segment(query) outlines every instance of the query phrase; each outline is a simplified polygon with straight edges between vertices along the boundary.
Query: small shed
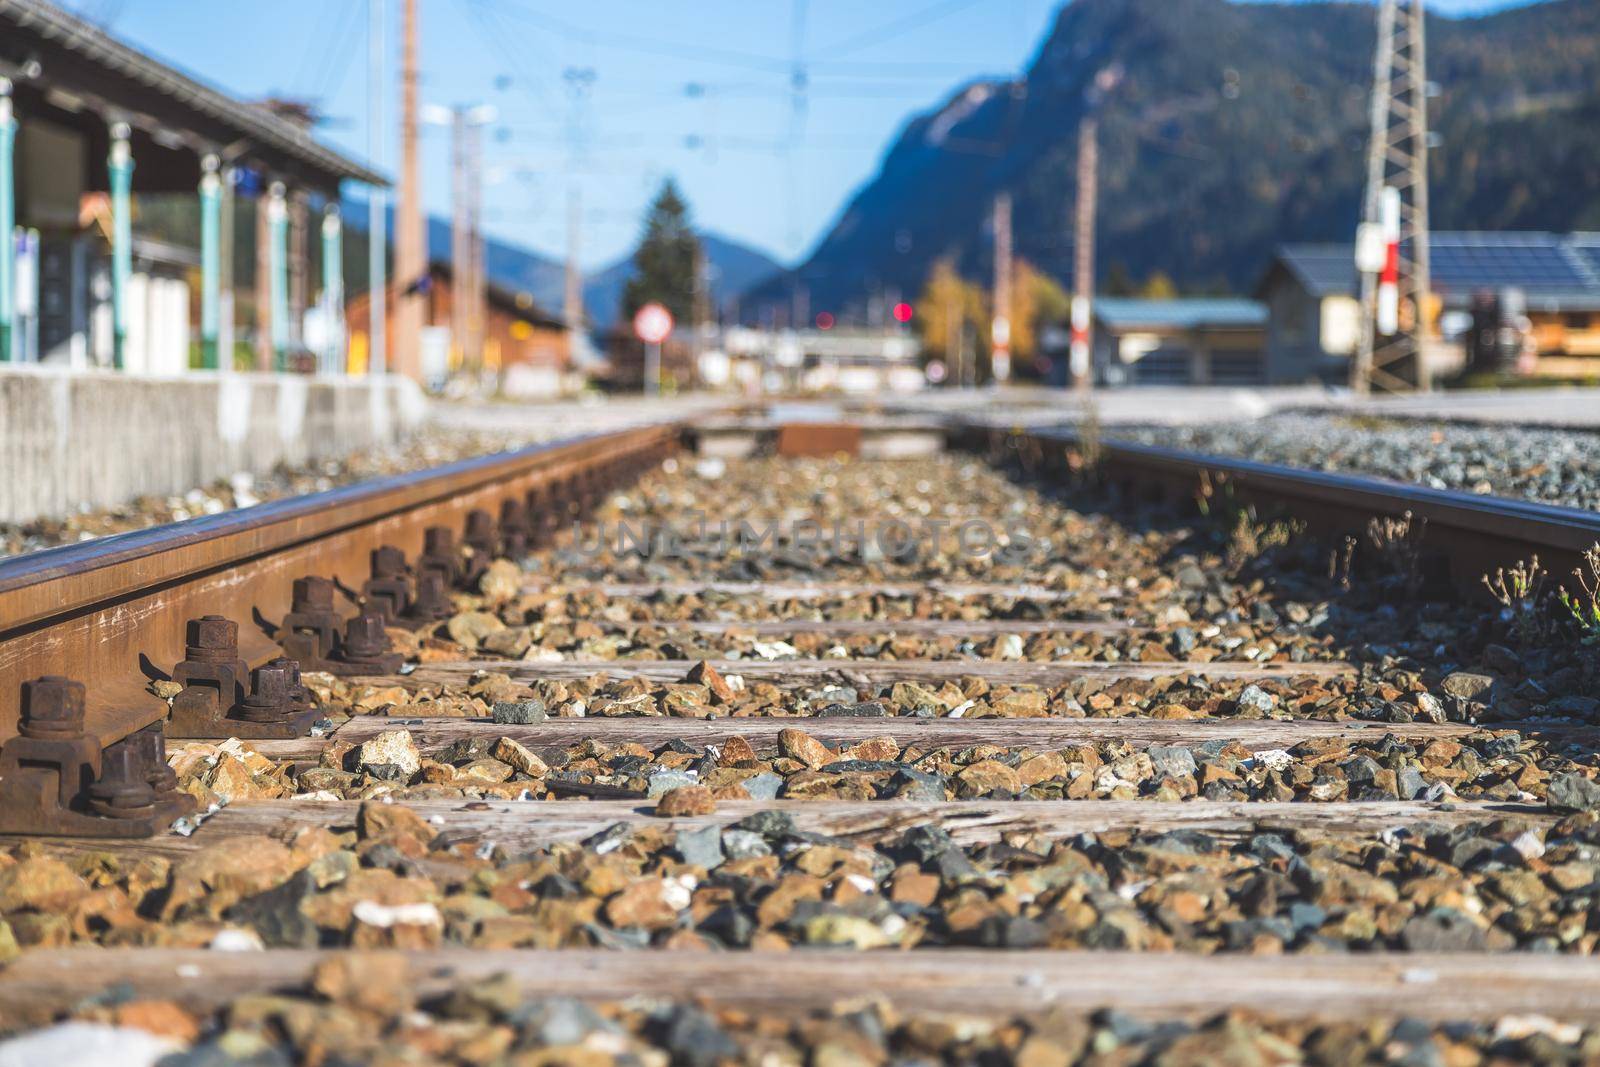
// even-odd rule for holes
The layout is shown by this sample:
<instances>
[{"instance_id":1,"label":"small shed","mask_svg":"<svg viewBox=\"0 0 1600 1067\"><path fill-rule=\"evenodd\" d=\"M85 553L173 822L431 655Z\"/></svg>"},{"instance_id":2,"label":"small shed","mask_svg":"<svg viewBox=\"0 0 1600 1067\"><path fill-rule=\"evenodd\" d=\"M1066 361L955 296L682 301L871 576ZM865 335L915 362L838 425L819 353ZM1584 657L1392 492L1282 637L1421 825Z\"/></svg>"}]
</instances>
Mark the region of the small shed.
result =
<instances>
[{"instance_id":1,"label":"small shed","mask_svg":"<svg viewBox=\"0 0 1600 1067\"><path fill-rule=\"evenodd\" d=\"M1256 301L1228 298L1191 298L1166 300L1099 298L1094 305L1094 361L1097 379L1107 385L1142 384L1250 385L1265 382L1264 356L1267 309Z\"/></svg>"}]
</instances>

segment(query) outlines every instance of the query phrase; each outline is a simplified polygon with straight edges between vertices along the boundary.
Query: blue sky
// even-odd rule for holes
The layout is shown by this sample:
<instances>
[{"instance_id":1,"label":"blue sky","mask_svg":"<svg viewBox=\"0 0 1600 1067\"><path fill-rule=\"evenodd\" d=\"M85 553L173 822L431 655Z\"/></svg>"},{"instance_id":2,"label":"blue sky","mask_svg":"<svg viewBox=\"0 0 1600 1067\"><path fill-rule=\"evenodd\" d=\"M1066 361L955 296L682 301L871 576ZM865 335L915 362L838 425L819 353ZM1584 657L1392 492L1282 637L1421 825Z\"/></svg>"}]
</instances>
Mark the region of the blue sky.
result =
<instances>
[{"instance_id":1,"label":"blue sky","mask_svg":"<svg viewBox=\"0 0 1600 1067\"><path fill-rule=\"evenodd\" d=\"M488 231L555 256L564 250L568 183L581 183L584 199L584 264L596 267L630 250L643 207L664 175L678 177L702 226L750 243L786 261L796 259L819 237L853 189L871 175L883 150L909 115L936 102L970 77L1017 73L1050 23L1060 0L808 0L798 27L795 0L423 0L423 99L436 105L490 103L500 116L485 142L491 182L485 194ZM205 0L68 0L66 6L108 25L113 32L201 78L244 97L276 93L317 98L330 118L322 137L367 159L366 0L274 0L270 4ZM448 136L439 128L425 135L425 200L435 213L448 211ZM1506 6L1507 0L1431 0L1430 7L1455 14ZM797 117L789 85L797 56L809 81L803 117ZM392 174L396 149L392 127L378 160Z\"/></svg>"}]
</instances>

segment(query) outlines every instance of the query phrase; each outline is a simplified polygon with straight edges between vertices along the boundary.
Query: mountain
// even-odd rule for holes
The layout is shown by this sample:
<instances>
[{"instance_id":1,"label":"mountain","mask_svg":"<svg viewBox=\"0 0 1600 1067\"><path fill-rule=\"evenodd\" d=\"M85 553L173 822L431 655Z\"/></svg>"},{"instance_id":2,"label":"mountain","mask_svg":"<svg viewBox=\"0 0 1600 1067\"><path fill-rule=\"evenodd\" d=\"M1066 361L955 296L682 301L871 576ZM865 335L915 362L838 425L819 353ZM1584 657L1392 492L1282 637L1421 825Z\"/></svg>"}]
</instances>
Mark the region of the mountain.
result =
<instances>
[{"instance_id":1,"label":"mountain","mask_svg":"<svg viewBox=\"0 0 1600 1067\"><path fill-rule=\"evenodd\" d=\"M489 280L513 292L529 292L540 307L559 316L564 302L564 264L535 252L490 238L486 243L485 258ZM711 233L700 234L711 266L713 299L719 307L762 280L783 270L773 258L754 248ZM584 302L591 326L602 330L614 322L622 290L632 273L631 258L625 257L584 277ZM451 255L449 219L430 217L427 222L430 257L450 261ZM346 212L361 225L365 224L365 204ZM365 278L364 258L347 266L347 270L358 269ZM365 257L364 240L358 254Z\"/></svg>"},{"instance_id":2,"label":"mountain","mask_svg":"<svg viewBox=\"0 0 1600 1067\"><path fill-rule=\"evenodd\" d=\"M770 256L755 248L716 234L701 232L700 237L710 268L713 305L721 308L757 284L782 271L782 266ZM631 254L588 276L584 290L585 307L591 320L597 327L604 328L614 323L623 291L633 272Z\"/></svg>"},{"instance_id":3,"label":"mountain","mask_svg":"<svg viewBox=\"0 0 1600 1067\"><path fill-rule=\"evenodd\" d=\"M561 315L564 299L564 264L518 246L487 238L484 249L485 271L491 283L512 292L528 292L540 308L552 314ZM448 219L428 217L428 245L431 258L448 262L452 259L451 226Z\"/></svg>"},{"instance_id":4,"label":"mountain","mask_svg":"<svg viewBox=\"0 0 1600 1067\"><path fill-rule=\"evenodd\" d=\"M1065 5L1019 81L975 81L907 124L880 164L798 271L812 309L857 312L875 292L918 293L935 259L953 255L968 276L988 278L992 256L987 217L996 192L1011 191L1017 254L1064 280L1070 278L1077 131L1088 87L1102 69L1122 75L1101 105L1098 273L1144 278L1163 271L1187 291L1249 291L1280 241L1351 241L1361 196L1376 19L1371 3L1233 3L1228 0L1077 0ZM1473 18L1428 17L1429 77L1441 87L1430 113L1441 142L1431 156L1432 222L1437 229L1600 229L1600 4L1592 0L1550 0ZM794 282L786 276L759 285L741 301L746 318L791 303Z\"/></svg>"},{"instance_id":5,"label":"mountain","mask_svg":"<svg viewBox=\"0 0 1600 1067\"><path fill-rule=\"evenodd\" d=\"M529 292L542 310L559 315L563 304L564 268L560 262L524 248L491 238L485 241L485 263L489 281L512 292ZM365 292L368 282L368 207L365 198L346 196L341 207L345 220L344 271L347 290L353 293ZM428 252L431 259L451 262L451 225L448 218L429 216L426 221ZM392 246L395 233L395 210L391 204L387 217L387 233Z\"/></svg>"}]
</instances>

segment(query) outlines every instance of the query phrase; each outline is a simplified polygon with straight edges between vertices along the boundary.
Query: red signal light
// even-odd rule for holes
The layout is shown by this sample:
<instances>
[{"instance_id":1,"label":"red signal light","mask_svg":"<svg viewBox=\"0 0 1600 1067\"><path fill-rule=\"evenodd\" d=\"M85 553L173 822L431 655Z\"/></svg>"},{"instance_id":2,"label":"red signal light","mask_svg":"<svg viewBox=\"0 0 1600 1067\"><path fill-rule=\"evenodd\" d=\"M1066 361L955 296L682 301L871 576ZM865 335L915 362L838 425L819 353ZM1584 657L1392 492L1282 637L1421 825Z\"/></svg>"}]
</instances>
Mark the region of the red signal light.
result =
<instances>
[{"instance_id":1,"label":"red signal light","mask_svg":"<svg viewBox=\"0 0 1600 1067\"><path fill-rule=\"evenodd\" d=\"M818 328L825 331L831 329L835 323L835 317L830 313L825 311L820 313L816 316L815 323Z\"/></svg>"},{"instance_id":2,"label":"red signal light","mask_svg":"<svg viewBox=\"0 0 1600 1067\"><path fill-rule=\"evenodd\" d=\"M911 321L914 312L912 307L909 303L901 302L894 305L892 312L894 319L898 322L903 324Z\"/></svg>"}]
</instances>

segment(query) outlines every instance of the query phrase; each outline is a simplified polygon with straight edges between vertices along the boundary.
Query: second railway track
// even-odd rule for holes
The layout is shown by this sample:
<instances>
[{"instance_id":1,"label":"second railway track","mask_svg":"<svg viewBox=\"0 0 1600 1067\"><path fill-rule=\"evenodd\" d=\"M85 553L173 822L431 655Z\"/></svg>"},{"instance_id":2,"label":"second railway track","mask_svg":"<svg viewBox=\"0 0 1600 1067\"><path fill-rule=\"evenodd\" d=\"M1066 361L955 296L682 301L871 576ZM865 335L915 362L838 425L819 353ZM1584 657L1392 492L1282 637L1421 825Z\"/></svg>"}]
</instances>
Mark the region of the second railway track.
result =
<instances>
[{"instance_id":1,"label":"second railway track","mask_svg":"<svg viewBox=\"0 0 1600 1067\"><path fill-rule=\"evenodd\" d=\"M1504 1016L1545 1012L1577 1025L1559 1037L1576 1050L1600 1021L1594 815L1587 815L1599 730L1582 694L1519 676L1490 614L1455 597L1482 572L1532 556L1573 560L1600 535L1592 514L1180 454L966 426L949 436L968 451L900 462L776 456L704 463L682 448L693 428L673 425L599 436L0 562L0 828L0 882L0 1033L71 1016L103 1021L169 1011L192 1046L252 1035L315 1059L306 1011L381 1044L403 1029L429 1057L471 1063L509 1055L534 1027L496 988L613 1006L558 1031L591 1053L652 1044L678 1063L756 1058L765 1014L811 1062L878 1063L819 1051L862 1020L832 1002L862 996L947 1019L942 1031L879 1018L903 1053L1036 1064L1071 1062L1111 1040L1152 1053L1213 1030L1194 1019L1243 1006L1261 1012L1261 1048L1310 1048L1309 1028L1382 1013L1419 1019L1406 1040L1491 1052ZM826 547L793 524L980 522L1032 555ZM644 555L605 546L607 527L687 524L689 517L780 530L747 542ZM1352 555L1340 538L1409 512L1415 533ZM646 1019L622 1004L641 994L678 1005ZM1150 1022L1065 1021L1117 1007ZM1114 500L1082 476L1091 461L1119 492ZM1212 518L1169 507L1202 493ZM526 1062L591 1062L575 1051ZM1331 538L1315 548L1294 519Z\"/></svg>"}]
</instances>

